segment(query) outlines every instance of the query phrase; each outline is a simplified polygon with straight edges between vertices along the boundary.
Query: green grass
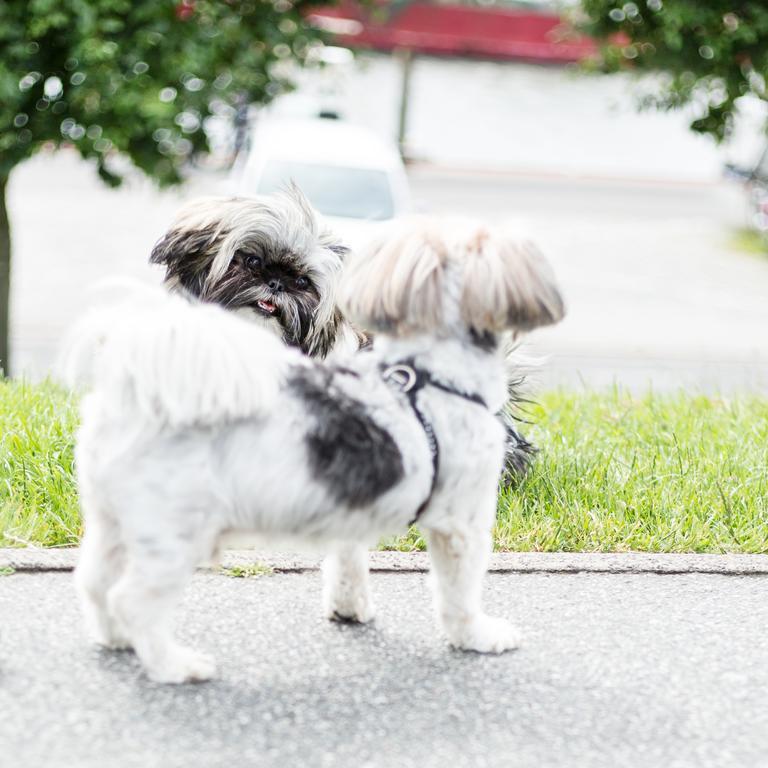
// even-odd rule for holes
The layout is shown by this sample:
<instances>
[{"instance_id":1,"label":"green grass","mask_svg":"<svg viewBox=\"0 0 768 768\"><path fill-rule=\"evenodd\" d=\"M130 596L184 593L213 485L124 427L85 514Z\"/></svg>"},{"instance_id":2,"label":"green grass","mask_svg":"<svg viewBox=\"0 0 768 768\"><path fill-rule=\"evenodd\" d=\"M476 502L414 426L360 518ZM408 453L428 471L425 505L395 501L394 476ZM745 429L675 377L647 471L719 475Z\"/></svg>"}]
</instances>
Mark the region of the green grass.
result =
<instances>
[{"instance_id":1,"label":"green grass","mask_svg":"<svg viewBox=\"0 0 768 768\"><path fill-rule=\"evenodd\" d=\"M531 473L519 487L501 492L495 538L498 550L551 551L768 552L768 399L759 397L715 398L688 394L632 396L618 389L602 393L545 392L530 410L531 425L525 431L541 449ZM76 424L75 399L50 384L0 383L0 547L33 543L51 547L77 543L80 525L72 472L72 435ZM383 547L407 550L425 546L415 528L407 537L385 541ZM253 574L248 566L227 574L237 578L263 574L258 563Z\"/></svg>"},{"instance_id":2,"label":"green grass","mask_svg":"<svg viewBox=\"0 0 768 768\"><path fill-rule=\"evenodd\" d=\"M272 567L267 564L258 562L253 563L220 568L220 573L232 578L258 578L267 575L271 575L274 571Z\"/></svg>"},{"instance_id":3,"label":"green grass","mask_svg":"<svg viewBox=\"0 0 768 768\"><path fill-rule=\"evenodd\" d=\"M749 254L764 256L768 256L768 242L764 236L754 229L744 228L735 231L730 241L730 245L736 250Z\"/></svg>"},{"instance_id":4,"label":"green grass","mask_svg":"<svg viewBox=\"0 0 768 768\"><path fill-rule=\"evenodd\" d=\"M33 386L23 382L0 382L0 546L11 546L32 543L45 546L76 545L81 532L80 518L73 475L73 433L77 423L75 399L60 388L48 383Z\"/></svg>"},{"instance_id":5,"label":"green grass","mask_svg":"<svg viewBox=\"0 0 768 768\"><path fill-rule=\"evenodd\" d=\"M546 394L531 413L536 425L529 434L542 449L534 468L520 489L502 493L495 535L499 550L579 551L728 552L768 553L768 399L751 397L732 399L679 394L674 396L647 395L637 398L617 390L607 394Z\"/></svg>"}]
</instances>

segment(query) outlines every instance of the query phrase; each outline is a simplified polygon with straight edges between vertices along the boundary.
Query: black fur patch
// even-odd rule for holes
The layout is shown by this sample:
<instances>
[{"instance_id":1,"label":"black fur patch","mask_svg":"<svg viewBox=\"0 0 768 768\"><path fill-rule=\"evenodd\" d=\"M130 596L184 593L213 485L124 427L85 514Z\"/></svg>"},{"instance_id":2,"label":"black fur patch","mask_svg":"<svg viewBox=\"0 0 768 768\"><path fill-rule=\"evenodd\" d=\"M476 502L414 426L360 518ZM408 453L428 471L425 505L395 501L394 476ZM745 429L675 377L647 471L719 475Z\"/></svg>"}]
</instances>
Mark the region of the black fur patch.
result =
<instances>
[{"instance_id":1,"label":"black fur patch","mask_svg":"<svg viewBox=\"0 0 768 768\"><path fill-rule=\"evenodd\" d=\"M313 357L324 359L334 346L339 329L344 321L343 314L336 308L329 322L319 327L314 327L314 320L311 315L306 318L306 327L302 326L302 336L294 340L290 339L287 334L283 337L286 343L292 346L298 346L302 352Z\"/></svg>"},{"instance_id":2,"label":"black fur patch","mask_svg":"<svg viewBox=\"0 0 768 768\"><path fill-rule=\"evenodd\" d=\"M166 281L174 280L187 291L200 298L213 256L218 249L220 241L228 233L218 230L215 225L195 230L171 230L157 242L151 253L150 263L166 266Z\"/></svg>"},{"instance_id":3,"label":"black fur patch","mask_svg":"<svg viewBox=\"0 0 768 768\"><path fill-rule=\"evenodd\" d=\"M473 345L484 351L494 351L498 346L498 337L490 331L478 331L472 328L470 331L470 339Z\"/></svg>"},{"instance_id":4,"label":"black fur patch","mask_svg":"<svg viewBox=\"0 0 768 768\"><path fill-rule=\"evenodd\" d=\"M506 431L504 465L501 478L502 485L506 487L515 487L525 478L538 450L519 430L518 423L525 422L524 415L524 404L531 402L525 399L520 393L520 388L525 378L521 377L516 379L511 379L508 383L508 399L498 417Z\"/></svg>"},{"instance_id":5,"label":"black fur patch","mask_svg":"<svg viewBox=\"0 0 768 768\"><path fill-rule=\"evenodd\" d=\"M537 452L537 448L519 432L513 421L513 417L503 411L500 417L506 433L504 466L502 474L502 485L507 486L515 486L524 479Z\"/></svg>"},{"instance_id":6,"label":"black fur patch","mask_svg":"<svg viewBox=\"0 0 768 768\"><path fill-rule=\"evenodd\" d=\"M334 374L317 369L308 369L296 374L287 384L305 402L314 422L306 437L311 470L318 479L325 483L338 502L354 507L364 506L394 487L403 477L404 471L402 456L391 435L373 420L360 402L343 393L334 383Z\"/></svg>"}]
</instances>

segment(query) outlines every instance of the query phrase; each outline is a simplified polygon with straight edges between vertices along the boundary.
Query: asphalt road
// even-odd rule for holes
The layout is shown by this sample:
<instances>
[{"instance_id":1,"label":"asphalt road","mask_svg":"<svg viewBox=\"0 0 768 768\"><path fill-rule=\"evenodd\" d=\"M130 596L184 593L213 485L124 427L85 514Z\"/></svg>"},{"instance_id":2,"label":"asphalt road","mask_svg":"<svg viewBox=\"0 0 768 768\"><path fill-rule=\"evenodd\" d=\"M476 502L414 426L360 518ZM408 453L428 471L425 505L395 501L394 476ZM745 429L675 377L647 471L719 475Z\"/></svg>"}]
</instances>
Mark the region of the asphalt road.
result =
<instances>
[{"instance_id":1,"label":"asphalt road","mask_svg":"<svg viewBox=\"0 0 768 768\"><path fill-rule=\"evenodd\" d=\"M449 214L459 210L512 224L537 242L553 264L569 310L563 324L536 332L529 339L532 354L548 356L537 377L546 386L603 387L617 383L635 389L721 391L768 391L768 259L738 250L734 234L746 224L744 192L734 183L708 184L655 183L613 179L448 172L414 169L410 177L417 201L427 209Z\"/></svg>"},{"instance_id":2,"label":"asphalt road","mask_svg":"<svg viewBox=\"0 0 768 768\"><path fill-rule=\"evenodd\" d=\"M525 766L674 768L720 766L768 766L768 708L767 577L731 575L492 574L487 580L486 597L491 611L515 618L524 632L524 647L500 658L461 654L445 648L433 627L424 574L383 573L372 576L380 615L371 627L337 626L319 618L319 574L311 572L238 580L206 572L196 576L180 617L181 634L190 642L216 655L222 672L218 681L197 686L161 687L143 679L132 654L101 652L85 645L69 573L21 573L0 577L0 767L31 768L222 766L334 766L370 768Z\"/></svg>"}]
</instances>

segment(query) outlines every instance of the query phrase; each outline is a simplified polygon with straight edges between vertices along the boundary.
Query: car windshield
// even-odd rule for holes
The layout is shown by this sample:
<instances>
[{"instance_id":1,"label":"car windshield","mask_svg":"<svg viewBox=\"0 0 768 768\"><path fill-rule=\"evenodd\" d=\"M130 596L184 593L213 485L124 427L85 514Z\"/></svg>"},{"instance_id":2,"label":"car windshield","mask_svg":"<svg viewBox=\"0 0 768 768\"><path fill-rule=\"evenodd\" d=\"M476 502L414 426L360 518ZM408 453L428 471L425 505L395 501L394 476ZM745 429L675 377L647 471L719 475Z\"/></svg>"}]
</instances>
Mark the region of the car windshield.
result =
<instances>
[{"instance_id":1,"label":"car windshield","mask_svg":"<svg viewBox=\"0 0 768 768\"><path fill-rule=\"evenodd\" d=\"M358 219L381 220L392 218L394 214L392 194L387 173L383 171L373 169L315 164L277 160L267 162L259 181L256 193L273 193L293 180L317 209L323 215Z\"/></svg>"}]
</instances>

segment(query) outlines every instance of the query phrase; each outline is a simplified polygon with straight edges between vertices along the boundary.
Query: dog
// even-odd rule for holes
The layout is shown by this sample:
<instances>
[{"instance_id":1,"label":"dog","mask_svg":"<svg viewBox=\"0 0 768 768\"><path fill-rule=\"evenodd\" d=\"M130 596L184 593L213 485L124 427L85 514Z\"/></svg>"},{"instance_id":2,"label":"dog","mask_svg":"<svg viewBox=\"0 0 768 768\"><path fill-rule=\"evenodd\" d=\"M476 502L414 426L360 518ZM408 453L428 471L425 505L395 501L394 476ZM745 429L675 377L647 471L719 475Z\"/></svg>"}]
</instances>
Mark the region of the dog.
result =
<instances>
[{"instance_id":1,"label":"dog","mask_svg":"<svg viewBox=\"0 0 768 768\"><path fill-rule=\"evenodd\" d=\"M164 293L85 319L76 335L70 375L88 383L76 448L77 477L85 528L76 580L89 629L97 642L108 647L133 647L150 679L167 684L207 680L215 673L214 661L174 640L169 620L197 564L211 557L224 536L242 532L273 539L302 541L325 549L323 605L327 618L367 623L374 614L368 583L366 547L418 520L431 556L437 619L452 647L495 654L518 646L518 633L508 621L483 614L480 589L490 553L498 484L504 456L505 431L497 415L508 395L501 335L509 329L521 332L560 321L564 304L548 264L535 247L480 224L426 219L408 223L351 260L340 285L341 304L351 319L378 334L374 348L341 364L310 359L263 330L214 305L196 303Z\"/></svg>"},{"instance_id":2,"label":"dog","mask_svg":"<svg viewBox=\"0 0 768 768\"><path fill-rule=\"evenodd\" d=\"M346 321L336 303L336 291L347 248L323 223L298 187L290 184L283 192L255 197L203 198L187 204L151 252L150 263L165 266L165 284L170 290L180 291L236 312L275 333L288 345L297 347L307 355L324 358L333 352L347 354L365 345L367 337Z\"/></svg>"},{"instance_id":3,"label":"dog","mask_svg":"<svg viewBox=\"0 0 768 768\"><path fill-rule=\"evenodd\" d=\"M165 266L165 286L172 291L185 293L201 300L217 304L275 332L287 345L298 347L304 354L323 359L329 356L340 358L372 345L371 332L348 323L336 302L337 285L348 249L326 226L299 188L292 184L281 193L256 197L204 198L189 203L180 211L169 230L153 248L149 262ZM500 416L507 432L503 484L516 484L526 475L536 449L519 431L519 405L524 377L520 373L520 357L512 352L508 355L509 398Z\"/></svg>"}]
</instances>

